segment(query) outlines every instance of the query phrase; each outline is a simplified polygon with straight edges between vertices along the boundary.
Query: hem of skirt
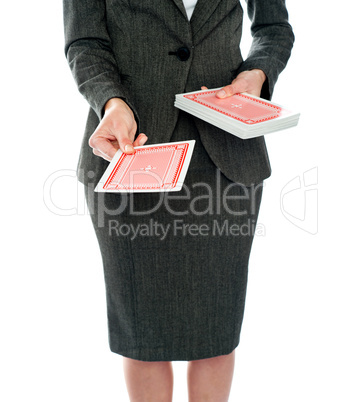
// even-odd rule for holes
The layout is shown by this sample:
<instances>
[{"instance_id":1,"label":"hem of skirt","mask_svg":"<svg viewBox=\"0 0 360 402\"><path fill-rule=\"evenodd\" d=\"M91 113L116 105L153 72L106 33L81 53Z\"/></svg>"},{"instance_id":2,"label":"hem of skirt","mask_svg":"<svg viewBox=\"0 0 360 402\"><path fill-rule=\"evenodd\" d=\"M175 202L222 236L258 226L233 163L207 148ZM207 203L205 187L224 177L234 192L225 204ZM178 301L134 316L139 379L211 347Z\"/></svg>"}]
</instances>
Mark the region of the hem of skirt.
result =
<instances>
[{"instance_id":1,"label":"hem of skirt","mask_svg":"<svg viewBox=\"0 0 360 402\"><path fill-rule=\"evenodd\" d=\"M238 341L235 345L228 348L224 348L217 350L214 349L209 351L209 349L205 350L188 351L183 351L179 350L175 352L162 349L142 349L120 350L113 348L110 345L110 350L114 353L122 356L136 360L145 361L188 361L206 359L229 354L233 352L239 343Z\"/></svg>"}]
</instances>

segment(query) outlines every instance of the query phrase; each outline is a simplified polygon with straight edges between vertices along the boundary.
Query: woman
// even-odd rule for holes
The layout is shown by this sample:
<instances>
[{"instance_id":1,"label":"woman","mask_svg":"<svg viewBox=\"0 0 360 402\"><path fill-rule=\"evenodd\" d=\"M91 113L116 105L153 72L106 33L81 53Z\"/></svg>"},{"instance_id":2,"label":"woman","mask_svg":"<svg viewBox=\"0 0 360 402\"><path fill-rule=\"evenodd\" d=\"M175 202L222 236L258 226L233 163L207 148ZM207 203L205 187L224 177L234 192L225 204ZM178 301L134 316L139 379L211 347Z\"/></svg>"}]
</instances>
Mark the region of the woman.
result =
<instances>
[{"instance_id":1,"label":"woman","mask_svg":"<svg viewBox=\"0 0 360 402\"><path fill-rule=\"evenodd\" d=\"M287 63L294 39L283 0L248 0L248 13L252 21L253 44L248 57L244 62L239 49L243 13L239 0L157 0L64 0L66 55L79 89L90 105L90 109L78 167L78 177L85 185L86 197L103 258L107 301L110 349L124 357L125 377L131 401L171 401L173 380L171 360L188 360L189 401L226 401L229 395L234 365L234 351L239 342L245 302L249 256L260 204L263 180L270 175L270 167L263 137L244 141L174 108L175 94L197 90L204 85L210 88L223 87L216 95L223 98L242 91L269 99L278 76ZM159 194L153 193L121 194L95 193L93 189L117 150L132 154L136 145L195 139L196 144L183 189L178 193Z\"/></svg>"}]
</instances>

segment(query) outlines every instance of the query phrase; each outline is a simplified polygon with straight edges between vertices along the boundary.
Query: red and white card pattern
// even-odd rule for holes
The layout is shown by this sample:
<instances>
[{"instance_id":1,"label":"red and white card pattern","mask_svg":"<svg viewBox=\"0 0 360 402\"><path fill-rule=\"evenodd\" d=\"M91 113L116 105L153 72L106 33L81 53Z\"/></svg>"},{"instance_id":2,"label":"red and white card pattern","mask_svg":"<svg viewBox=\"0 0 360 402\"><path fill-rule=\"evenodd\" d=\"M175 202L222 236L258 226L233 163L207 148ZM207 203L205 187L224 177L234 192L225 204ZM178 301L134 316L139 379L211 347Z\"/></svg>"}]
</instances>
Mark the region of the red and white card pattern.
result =
<instances>
[{"instance_id":1,"label":"red and white card pattern","mask_svg":"<svg viewBox=\"0 0 360 402\"><path fill-rule=\"evenodd\" d=\"M154 192L177 191L181 190L190 162L192 154L194 148L195 140L167 143L135 147L135 154L126 154L119 150L114 157L94 190L98 192Z\"/></svg>"},{"instance_id":2,"label":"red and white card pattern","mask_svg":"<svg viewBox=\"0 0 360 402\"><path fill-rule=\"evenodd\" d=\"M219 89L204 90L176 95L175 106L226 131L243 139L252 138L291 127L297 125L299 118L299 113L294 113L275 103L245 93L237 94L227 98L221 99L216 97L216 93Z\"/></svg>"}]
</instances>

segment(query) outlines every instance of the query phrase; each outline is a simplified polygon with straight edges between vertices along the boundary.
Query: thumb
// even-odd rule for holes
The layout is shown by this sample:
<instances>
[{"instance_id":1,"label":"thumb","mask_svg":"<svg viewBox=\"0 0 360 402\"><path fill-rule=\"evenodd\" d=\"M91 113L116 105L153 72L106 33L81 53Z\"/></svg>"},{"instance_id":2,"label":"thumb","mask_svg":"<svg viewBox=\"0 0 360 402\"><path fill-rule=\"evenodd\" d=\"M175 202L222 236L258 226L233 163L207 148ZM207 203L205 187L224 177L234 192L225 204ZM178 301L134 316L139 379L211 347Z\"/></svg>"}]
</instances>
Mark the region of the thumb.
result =
<instances>
[{"instance_id":1,"label":"thumb","mask_svg":"<svg viewBox=\"0 0 360 402\"><path fill-rule=\"evenodd\" d=\"M132 128L131 126L130 131L125 125L119 129L117 137L117 139L119 146L120 150L126 154L131 154L135 153L135 151L133 141L137 128L137 126L135 122L134 122Z\"/></svg>"},{"instance_id":2,"label":"thumb","mask_svg":"<svg viewBox=\"0 0 360 402\"><path fill-rule=\"evenodd\" d=\"M224 87L216 93L216 97L221 98L226 98L238 93L245 92L248 88L248 84L246 80L240 78L233 80L232 84L228 85Z\"/></svg>"},{"instance_id":3,"label":"thumb","mask_svg":"<svg viewBox=\"0 0 360 402\"><path fill-rule=\"evenodd\" d=\"M135 151L133 144L129 138L121 138L123 139L119 142L119 146L121 150L121 151L127 154L133 154Z\"/></svg>"}]
</instances>

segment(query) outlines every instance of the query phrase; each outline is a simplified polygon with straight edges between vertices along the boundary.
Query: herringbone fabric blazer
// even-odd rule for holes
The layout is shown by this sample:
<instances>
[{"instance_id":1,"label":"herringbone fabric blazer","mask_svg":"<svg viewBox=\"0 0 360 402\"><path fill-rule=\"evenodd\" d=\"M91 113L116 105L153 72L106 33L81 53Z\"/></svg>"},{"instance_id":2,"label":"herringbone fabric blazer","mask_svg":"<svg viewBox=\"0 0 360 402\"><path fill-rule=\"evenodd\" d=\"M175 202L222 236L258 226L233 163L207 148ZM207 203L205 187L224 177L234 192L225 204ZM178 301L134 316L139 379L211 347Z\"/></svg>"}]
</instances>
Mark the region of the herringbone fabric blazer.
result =
<instances>
[{"instance_id":1,"label":"herringbone fabric blazer","mask_svg":"<svg viewBox=\"0 0 360 402\"><path fill-rule=\"evenodd\" d=\"M88 139L101 119L105 103L111 98L116 97L124 99L134 111L138 124L138 132L145 132L149 138L147 144L169 141L177 122L179 111L174 106L175 94L197 90L203 85L211 88L220 87L230 83L240 71L259 68L268 76L261 96L270 98L278 76L285 66L291 53L294 37L288 18L284 0L248 0L248 13L252 21L253 44L248 57L243 61L239 46L242 32L243 11L239 0L198 0L190 22L181 0L64 0L65 50L70 67L79 89L88 102L90 107L78 168L78 177L83 183L97 182L106 168L107 162L93 154L88 144ZM196 124L203 144L214 163L231 180L248 185L259 182L269 176L271 171L264 138L242 140L198 119L189 116L189 124ZM186 54L179 52L180 48L186 48Z\"/></svg>"}]
</instances>

